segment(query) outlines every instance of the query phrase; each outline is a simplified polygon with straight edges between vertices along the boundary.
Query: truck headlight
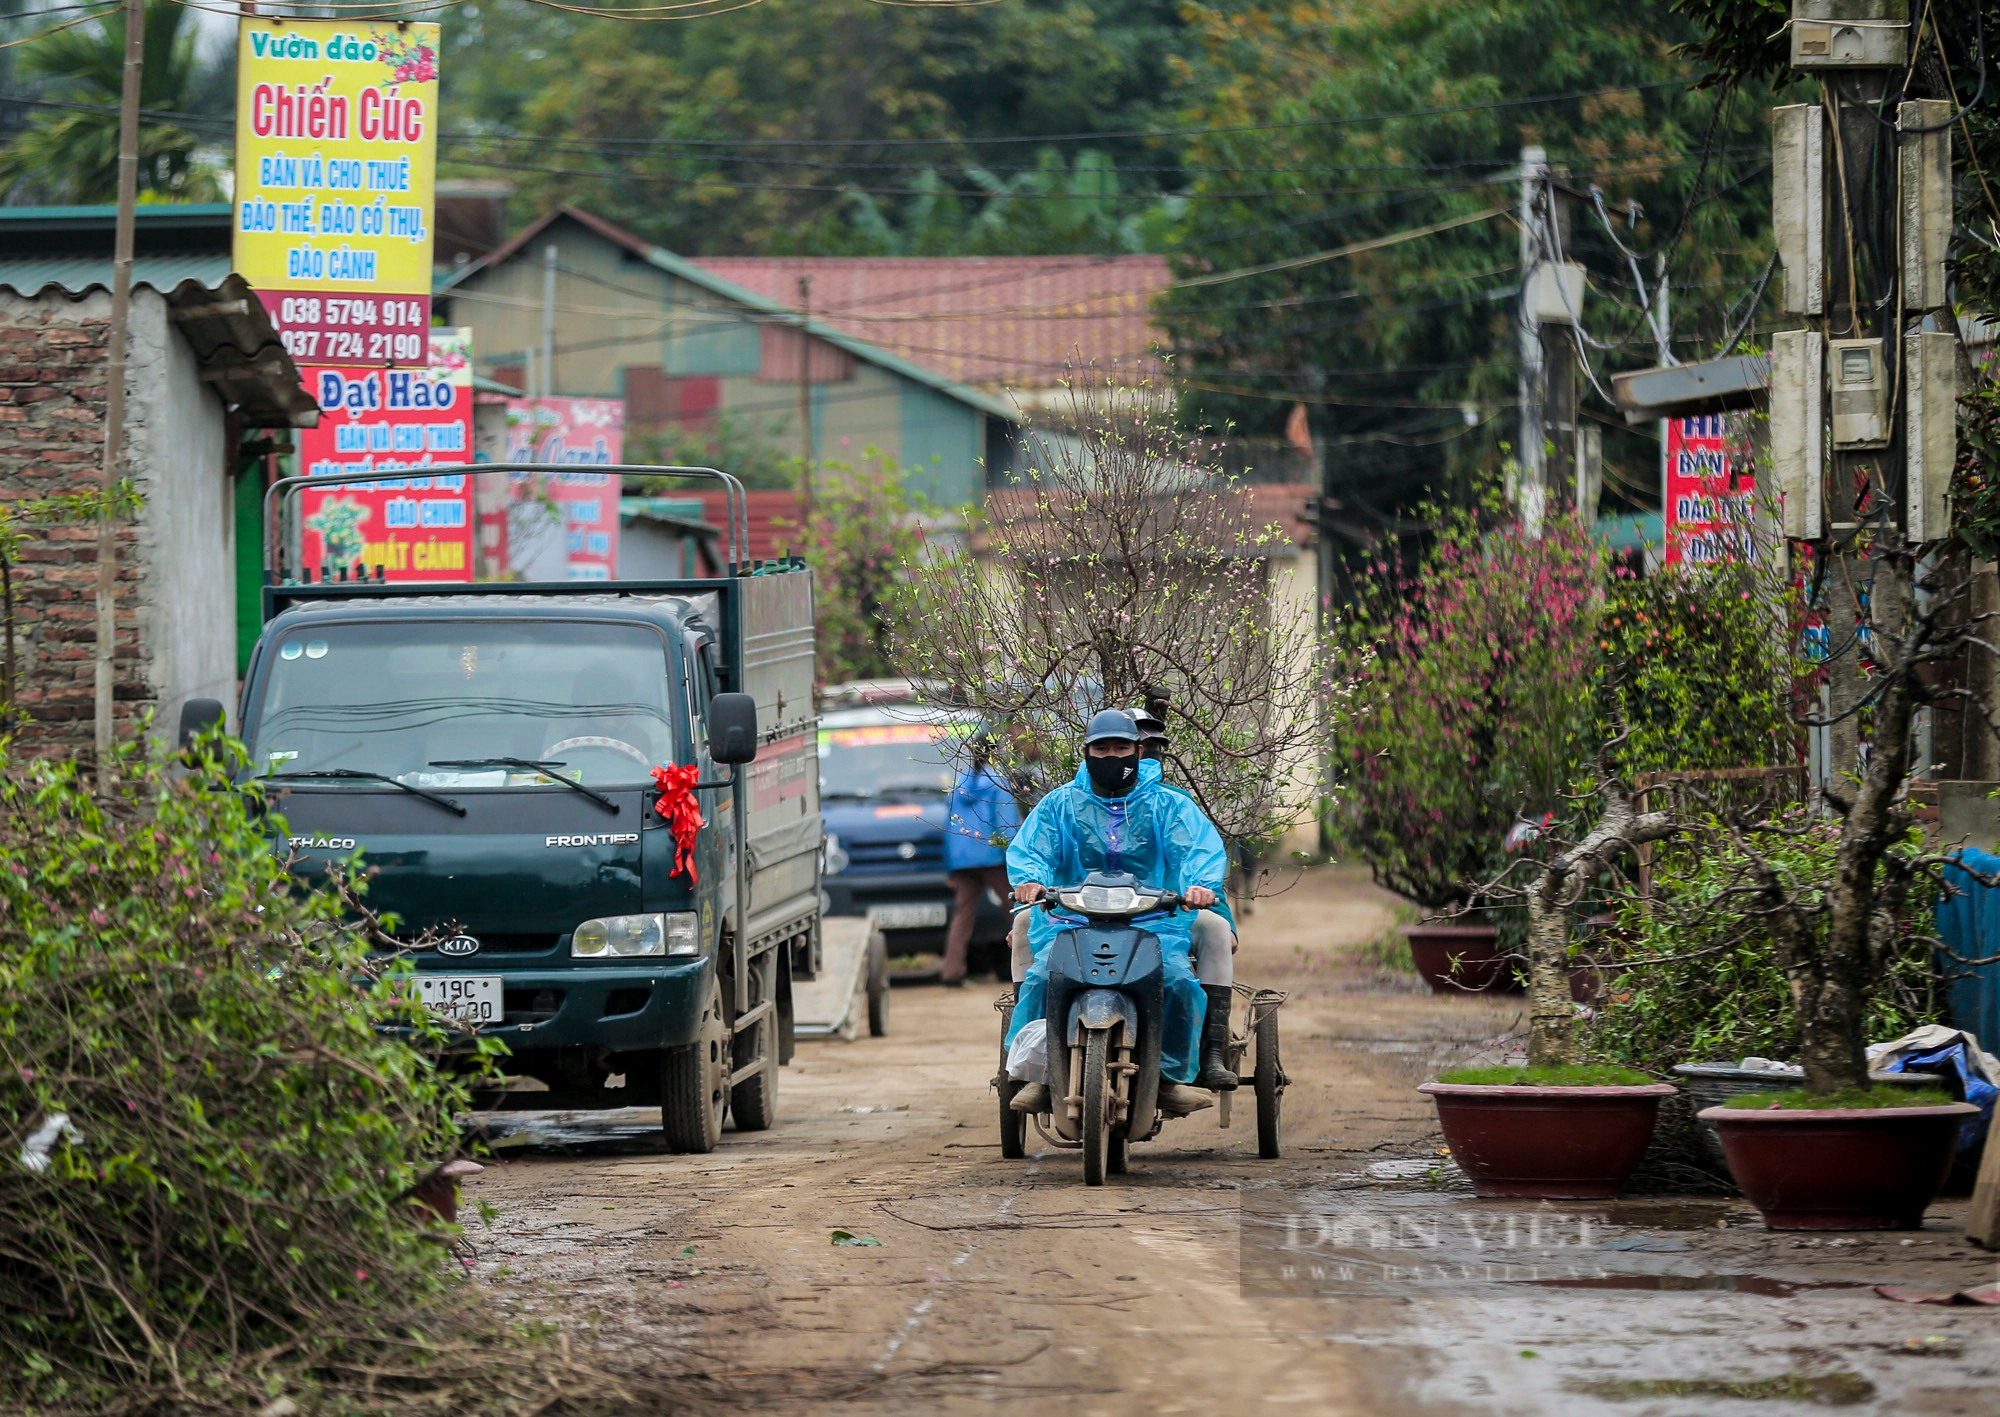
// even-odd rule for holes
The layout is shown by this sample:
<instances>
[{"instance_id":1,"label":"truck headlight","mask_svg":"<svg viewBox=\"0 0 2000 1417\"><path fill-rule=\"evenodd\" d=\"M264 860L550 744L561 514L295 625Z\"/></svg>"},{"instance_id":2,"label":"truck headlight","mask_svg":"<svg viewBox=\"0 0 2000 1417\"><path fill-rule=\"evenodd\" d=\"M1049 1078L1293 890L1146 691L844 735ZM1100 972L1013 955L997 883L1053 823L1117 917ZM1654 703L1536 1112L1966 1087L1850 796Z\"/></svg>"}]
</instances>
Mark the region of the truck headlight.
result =
<instances>
[{"instance_id":1,"label":"truck headlight","mask_svg":"<svg viewBox=\"0 0 2000 1417\"><path fill-rule=\"evenodd\" d=\"M849 853L843 848L837 835L828 832L823 839L822 854L822 874L829 876L841 874L847 869L850 863Z\"/></svg>"},{"instance_id":2,"label":"truck headlight","mask_svg":"<svg viewBox=\"0 0 2000 1417\"><path fill-rule=\"evenodd\" d=\"M692 913L653 913L596 918L578 924L572 935L571 955L577 958L608 959L697 955L700 951L698 916Z\"/></svg>"}]
</instances>

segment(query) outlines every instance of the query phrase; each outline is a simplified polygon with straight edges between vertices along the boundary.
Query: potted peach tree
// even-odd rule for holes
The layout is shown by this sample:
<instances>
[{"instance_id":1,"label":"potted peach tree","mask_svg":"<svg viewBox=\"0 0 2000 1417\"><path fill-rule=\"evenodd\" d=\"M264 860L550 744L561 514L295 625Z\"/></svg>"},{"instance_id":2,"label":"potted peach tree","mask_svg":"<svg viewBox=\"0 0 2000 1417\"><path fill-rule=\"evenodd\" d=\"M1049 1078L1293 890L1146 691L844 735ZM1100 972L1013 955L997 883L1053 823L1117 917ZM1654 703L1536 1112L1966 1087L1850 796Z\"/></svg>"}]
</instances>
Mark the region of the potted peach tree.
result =
<instances>
[{"instance_id":1,"label":"potted peach tree","mask_svg":"<svg viewBox=\"0 0 2000 1417\"><path fill-rule=\"evenodd\" d=\"M1523 897L1528 911L1528 981L1530 1028L1526 1066L1459 1069L1419 1088L1434 1098L1448 1145L1480 1195L1550 1198L1605 1198L1615 1196L1637 1166L1653 1133L1660 1101L1676 1090L1634 1070L1606 1064L1578 1064L1575 1055L1575 1008L1570 987L1569 920L1588 886L1638 846L1670 837L1674 826L1666 813L1639 810L1624 783L1609 769L1601 767L1595 794L1601 812L1581 839L1566 847L1544 840L1522 862L1530 879L1526 886L1494 885L1488 893Z\"/></svg>"},{"instance_id":2,"label":"potted peach tree","mask_svg":"<svg viewBox=\"0 0 2000 1417\"><path fill-rule=\"evenodd\" d=\"M1435 542L1412 568L1386 552L1365 568L1354 605L1335 633L1355 686L1336 709L1336 834L1347 850L1367 861L1377 882L1421 906L1428 918L1408 930L1414 964L1436 993L1511 987L1515 971L1498 944L1492 913L1474 913L1478 884L1499 864L1503 838L1519 812L1554 802L1570 775L1587 710L1592 608L1599 558L1590 534L1575 517L1552 517L1538 538L1488 507L1442 513Z\"/></svg>"}]
</instances>

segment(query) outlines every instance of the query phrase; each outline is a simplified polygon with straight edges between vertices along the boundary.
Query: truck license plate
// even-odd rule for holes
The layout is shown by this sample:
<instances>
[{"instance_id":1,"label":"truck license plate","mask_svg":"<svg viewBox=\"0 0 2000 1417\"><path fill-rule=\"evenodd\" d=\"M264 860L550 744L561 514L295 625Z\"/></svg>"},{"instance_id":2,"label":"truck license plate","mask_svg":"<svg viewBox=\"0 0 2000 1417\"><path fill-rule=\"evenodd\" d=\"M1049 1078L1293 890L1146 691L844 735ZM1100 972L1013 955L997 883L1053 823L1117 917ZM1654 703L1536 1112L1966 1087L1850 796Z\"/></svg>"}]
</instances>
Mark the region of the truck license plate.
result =
<instances>
[{"instance_id":1,"label":"truck license plate","mask_svg":"<svg viewBox=\"0 0 2000 1417\"><path fill-rule=\"evenodd\" d=\"M427 1009L458 1021L475 1024L500 1023L503 1014L502 979L495 976L456 976L418 975L418 982L421 1000Z\"/></svg>"},{"instance_id":2,"label":"truck license plate","mask_svg":"<svg viewBox=\"0 0 2000 1417\"><path fill-rule=\"evenodd\" d=\"M879 905L870 908L869 917L873 927L885 931L944 927L947 922L948 909L944 902Z\"/></svg>"}]
</instances>

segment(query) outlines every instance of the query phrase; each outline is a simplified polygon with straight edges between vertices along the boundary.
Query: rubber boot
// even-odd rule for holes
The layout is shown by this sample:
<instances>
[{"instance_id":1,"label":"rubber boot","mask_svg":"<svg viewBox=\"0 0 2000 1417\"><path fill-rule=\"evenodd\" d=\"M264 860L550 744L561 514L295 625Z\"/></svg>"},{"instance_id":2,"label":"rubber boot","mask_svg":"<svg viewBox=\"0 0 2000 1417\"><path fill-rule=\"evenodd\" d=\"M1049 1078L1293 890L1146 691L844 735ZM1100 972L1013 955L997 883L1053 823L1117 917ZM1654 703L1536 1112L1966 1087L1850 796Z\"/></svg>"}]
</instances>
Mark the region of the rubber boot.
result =
<instances>
[{"instance_id":1,"label":"rubber boot","mask_svg":"<svg viewBox=\"0 0 2000 1417\"><path fill-rule=\"evenodd\" d=\"M1215 1105L1215 1100L1211 1093L1191 1085L1162 1081L1159 1087L1159 1107L1164 1114L1171 1117L1182 1117Z\"/></svg>"},{"instance_id":2,"label":"rubber boot","mask_svg":"<svg viewBox=\"0 0 2000 1417\"><path fill-rule=\"evenodd\" d=\"M1212 1091L1232 1091L1239 1086L1238 1075L1227 1066L1230 1014L1234 990L1228 985L1203 985L1207 1005L1201 1033L1200 1068L1194 1085Z\"/></svg>"},{"instance_id":3,"label":"rubber boot","mask_svg":"<svg viewBox=\"0 0 2000 1417\"><path fill-rule=\"evenodd\" d=\"M1009 1104L1010 1110L1033 1115L1050 1111L1050 1095L1046 1084L1029 1082L1019 1087Z\"/></svg>"}]
</instances>

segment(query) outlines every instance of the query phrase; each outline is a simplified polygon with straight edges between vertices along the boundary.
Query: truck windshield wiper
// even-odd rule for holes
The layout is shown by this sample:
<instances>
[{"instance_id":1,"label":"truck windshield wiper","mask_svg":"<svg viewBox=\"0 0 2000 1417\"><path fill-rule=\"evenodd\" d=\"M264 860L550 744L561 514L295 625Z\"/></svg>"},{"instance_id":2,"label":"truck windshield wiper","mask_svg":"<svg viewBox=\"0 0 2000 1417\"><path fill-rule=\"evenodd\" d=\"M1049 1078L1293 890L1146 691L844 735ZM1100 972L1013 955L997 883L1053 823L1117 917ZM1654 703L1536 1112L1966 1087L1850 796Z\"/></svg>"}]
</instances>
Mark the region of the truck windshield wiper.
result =
<instances>
[{"instance_id":1,"label":"truck windshield wiper","mask_svg":"<svg viewBox=\"0 0 2000 1417\"><path fill-rule=\"evenodd\" d=\"M454 800L404 782L388 774L349 768L291 771L265 774L258 780L293 781L330 780L335 781L368 781L384 783L443 807L460 817L467 816L467 809Z\"/></svg>"},{"instance_id":2,"label":"truck windshield wiper","mask_svg":"<svg viewBox=\"0 0 2000 1417\"><path fill-rule=\"evenodd\" d=\"M454 768L507 767L525 770L532 770L593 800L615 815L622 810L616 801L573 778L551 771L553 767L564 766L564 760L532 760L515 757L490 757L458 760L432 760L426 766Z\"/></svg>"}]
</instances>

